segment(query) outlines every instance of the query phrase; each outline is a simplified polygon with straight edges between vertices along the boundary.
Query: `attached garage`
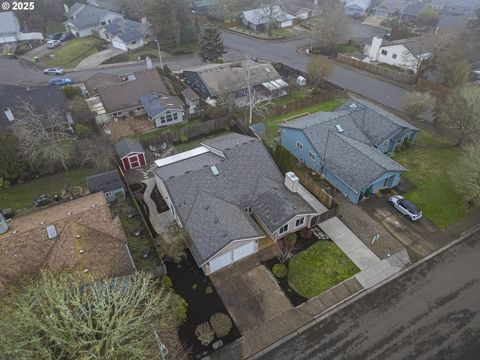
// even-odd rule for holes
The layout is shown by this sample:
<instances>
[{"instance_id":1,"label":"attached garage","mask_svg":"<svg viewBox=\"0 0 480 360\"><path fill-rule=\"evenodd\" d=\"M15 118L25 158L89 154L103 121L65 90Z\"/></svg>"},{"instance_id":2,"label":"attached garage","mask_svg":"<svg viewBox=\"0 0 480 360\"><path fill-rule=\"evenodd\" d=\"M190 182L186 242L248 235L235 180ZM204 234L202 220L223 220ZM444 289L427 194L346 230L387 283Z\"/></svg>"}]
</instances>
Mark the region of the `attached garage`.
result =
<instances>
[{"instance_id":1,"label":"attached garage","mask_svg":"<svg viewBox=\"0 0 480 360\"><path fill-rule=\"evenodd\" d=\"M255 253L257 248L256 241L251 241L245 244L239 245L231 250L230 250L215 257L208 262L209 266L209 273L212 273L232 264L235 262L240 260Z\"/></svg>"},{"instance_id":2,"label":"attached garage","mask_svg":"<svg viewBox=\"0 0 480 360\"><path fill-rule=\"evenodd\" d=\"M127 138L119 142L115 145L118 156L122 164L122 167L124 171L141 167L146 165L146 161L145 154L144 150L139 140L135 139Z\"/></svg>"}]
</instances>

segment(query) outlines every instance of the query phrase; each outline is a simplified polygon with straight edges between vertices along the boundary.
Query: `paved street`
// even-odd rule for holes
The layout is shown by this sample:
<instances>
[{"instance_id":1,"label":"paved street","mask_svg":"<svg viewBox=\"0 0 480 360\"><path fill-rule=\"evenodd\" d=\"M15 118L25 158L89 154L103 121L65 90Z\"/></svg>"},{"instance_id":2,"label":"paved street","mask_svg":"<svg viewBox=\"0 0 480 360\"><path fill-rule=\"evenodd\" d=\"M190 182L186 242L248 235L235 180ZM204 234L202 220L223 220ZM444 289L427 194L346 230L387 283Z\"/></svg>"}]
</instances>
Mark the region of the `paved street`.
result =
<instances>
[{"instance_id":1,"label":"paved street","mask_svg":"<svg viewBox=\"0 0 480 360\"><path fill-rule=\"evenodd\" d=\"M440 359L478 359L480 355L480 261L480 230L461 242L403 275L330 316L291 340L260 358L264 360L309 359Z\"/></svg>"}]
</instances>

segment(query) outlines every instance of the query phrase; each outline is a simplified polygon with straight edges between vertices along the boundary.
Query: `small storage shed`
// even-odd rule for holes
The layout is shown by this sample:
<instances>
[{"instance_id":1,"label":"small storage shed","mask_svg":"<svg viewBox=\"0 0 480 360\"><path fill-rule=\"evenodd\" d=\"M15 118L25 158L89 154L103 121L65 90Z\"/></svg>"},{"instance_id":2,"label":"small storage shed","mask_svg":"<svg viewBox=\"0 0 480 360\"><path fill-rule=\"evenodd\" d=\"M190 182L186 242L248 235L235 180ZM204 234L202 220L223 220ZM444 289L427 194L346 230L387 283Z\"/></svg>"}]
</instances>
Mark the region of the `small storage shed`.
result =
<instances>
[{"instance_id":1,"label":"small storage shed","mask_svg":"<svg viewBox=\"0 0 480 360\"><path fill-rule=\"evenodd\" d=\"M86 183L88 188L91 193L103 192L107 202L110 203L114 201L119 197L125 197L125 187L123 182L117 170L114 170L93 175L86 178Z\"/></svg>"},{"instance_id":2,"label":"small storage shed","mask_svg":"<svg viewBox=\"0 0 480 360\"><path fill-rule=\"evenodd\" d=\"M126 138L115 144L116 151L121 161L123 169L126 171L130 169L138 168L146 165L145 152L139 140L138 139Z\"/></svg>"}]
</instances>

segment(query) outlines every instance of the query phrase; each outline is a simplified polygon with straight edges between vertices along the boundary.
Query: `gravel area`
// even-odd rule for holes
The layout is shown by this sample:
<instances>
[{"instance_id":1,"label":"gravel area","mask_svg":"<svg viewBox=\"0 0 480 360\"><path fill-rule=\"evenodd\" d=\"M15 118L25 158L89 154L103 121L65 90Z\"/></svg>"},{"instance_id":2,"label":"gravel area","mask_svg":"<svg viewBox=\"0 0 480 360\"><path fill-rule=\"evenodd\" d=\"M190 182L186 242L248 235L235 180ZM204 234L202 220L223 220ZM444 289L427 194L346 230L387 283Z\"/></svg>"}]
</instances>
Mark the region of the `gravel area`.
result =
<instances>
[{"instance_id":1,"label":"gravel area","mask_svg":"<svg viewBox=\"0 0 480 360\"><path fill-rule=\"evenodd\" d=\"M403 244L390 234L383 226L364 211L360 206L353 204L341 194L337 194L334 199L340 205L340 209L338 217L341 221L364 242L366 246L374 252L380 259L384 259L404 248ZM375 235L379 235L378 239L372 244L372 241Z\"/></svg>"}]
</instances>

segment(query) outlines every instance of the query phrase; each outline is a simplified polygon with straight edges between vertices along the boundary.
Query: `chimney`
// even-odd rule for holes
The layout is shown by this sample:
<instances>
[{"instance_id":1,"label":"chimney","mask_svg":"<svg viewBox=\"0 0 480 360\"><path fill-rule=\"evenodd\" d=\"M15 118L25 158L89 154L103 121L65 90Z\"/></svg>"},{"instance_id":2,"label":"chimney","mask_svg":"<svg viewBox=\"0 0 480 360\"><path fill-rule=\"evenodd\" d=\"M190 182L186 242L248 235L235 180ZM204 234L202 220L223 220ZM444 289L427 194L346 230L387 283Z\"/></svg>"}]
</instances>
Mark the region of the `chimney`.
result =
<instances>
[{"instance_id":1,"label":"chimney","mask_svg":"<svg viewBox=\"0 0 480 360\"><path fill-rule=\"evenodd\" d=\"M372 43L369 50L368 56L374 61L378 60L377 59L378 54L380 50L380 48L382 44L382 38L380 37L374 36L372 39Z\"/></svg>"},{"instance_id":2,"label":"chimney","mask_svg":"<svg viewBox=\"0 0 480 360\"><path fill-rule=\"evenodd\" d=\"M147 56L145 59L147 69L149 70L153 69L153 64L151 58Z\"/></svg>"},{"instance_id":3,"label":"chimney","mask_svg":"<svg viewBox=\"0 0 480 360\"><path fill-rule=\"evenodd\" d=\"M292 172L287 172L285 175L285 180L284 184L291 192L295 193L299 192L298 191L299 178Z\"/></svg>"}]
</instances>

